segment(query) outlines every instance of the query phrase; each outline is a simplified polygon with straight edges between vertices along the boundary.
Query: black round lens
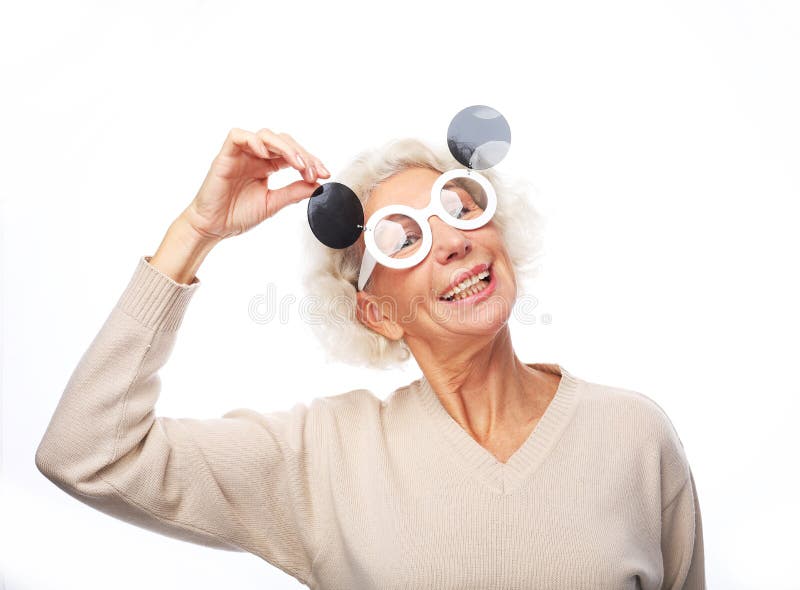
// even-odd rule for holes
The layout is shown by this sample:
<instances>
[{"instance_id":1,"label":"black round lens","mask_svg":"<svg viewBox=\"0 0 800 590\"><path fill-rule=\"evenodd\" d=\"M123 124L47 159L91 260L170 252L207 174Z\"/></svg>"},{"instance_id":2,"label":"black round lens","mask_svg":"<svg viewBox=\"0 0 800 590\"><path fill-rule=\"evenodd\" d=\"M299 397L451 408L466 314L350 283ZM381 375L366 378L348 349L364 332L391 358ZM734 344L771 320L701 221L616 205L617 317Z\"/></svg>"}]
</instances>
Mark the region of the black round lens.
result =
<instances>
[{"instance_id":1,"label":"black round lens","mask_svg":"<svg viewBox=\"0 0 800 590\"><path fill-rule=\"evenodd\" d=\"M364 212L360 201L354 192L346 185L336 182L328 182L320 186L314 191L309 199L307 212L309 225L316 238L322 243L331 248L340 249L348 247L356 242L363 230L364 220Z\"/></svg>"},{"instance_id":2,"label":"black round lens","mask_svg":"<svg viewBox=\"0 0 800 590\"><path fill-rule=\"evenodd\" d=\"M511 134L509 125L505 118L496 110L486 105L474 105L461 110L453 119L448 127L447 138L448 146L455 159L468 168L479 170L491 168L500 162L506 155L510 147Z\"/></svg>"}]
</instances>

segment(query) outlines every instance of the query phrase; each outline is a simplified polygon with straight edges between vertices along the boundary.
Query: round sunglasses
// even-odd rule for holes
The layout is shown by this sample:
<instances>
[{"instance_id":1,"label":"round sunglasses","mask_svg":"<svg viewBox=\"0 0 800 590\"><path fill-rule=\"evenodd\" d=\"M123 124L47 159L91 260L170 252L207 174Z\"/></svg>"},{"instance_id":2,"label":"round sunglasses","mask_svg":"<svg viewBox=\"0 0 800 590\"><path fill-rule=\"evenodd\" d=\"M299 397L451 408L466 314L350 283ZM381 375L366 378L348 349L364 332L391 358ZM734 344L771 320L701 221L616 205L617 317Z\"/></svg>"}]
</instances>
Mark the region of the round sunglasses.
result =
<instances>
[{"instance_id":1,"label":"round sunglasses","mask_svg":"<svg viewBox=\"0 0 800 590\"><path fill-rule=\"evenodd\" d=\"M377 264L396 269L409 268L418 264L428 255L432 246L432 233L428 217L435 215L448 224L462 230L471 230L485 225L494 215L497 202L495 190L486 178L473 170L453 169L439 176L433 184L428 205L420 210L403 204L391 204L383 207L371 215L364 228L365 250L359 275L358 290L362 290Z\"/></svg>"},{"instance_id":2,"label":"round sunglasses","mask_svg":"<svg viewBox=\"0 0 800 590\"><path fill-rule=\"evenodd\" d=\"M451 169L438 176L432 187L428 204L421 209L398 203L387 205L374 212L365 225L363 206L353 190L341 183L331 182L323 184L312 193L308 206L308 222L316 238L328 247L339 249L350 247L364 232L365 250L361 265L357 285L359 291L363 289L378 264L397 269L408 268L420 263L428 254L432 246L432 234L428 218L435 215L453 227L464 230L471 230L485 225L495 214L497 203L496 191L487 178L476 171L490 168L504 158L510 147L510 128L504 117L493 108L483 105L475 105L461 110L451 121L447 135L447 145L454 158L468 168Z\"/></svg>"}]
</instances>

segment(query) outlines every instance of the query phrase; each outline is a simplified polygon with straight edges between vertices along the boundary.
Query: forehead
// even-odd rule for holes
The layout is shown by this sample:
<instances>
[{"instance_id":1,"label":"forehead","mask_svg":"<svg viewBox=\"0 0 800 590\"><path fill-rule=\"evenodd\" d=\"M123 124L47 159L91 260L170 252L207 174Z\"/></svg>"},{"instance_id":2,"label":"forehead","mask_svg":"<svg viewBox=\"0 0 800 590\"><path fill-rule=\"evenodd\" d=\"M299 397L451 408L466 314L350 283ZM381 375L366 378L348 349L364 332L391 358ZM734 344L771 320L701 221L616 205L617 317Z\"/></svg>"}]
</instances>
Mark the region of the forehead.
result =
<instances>
[{"instance_id":1,"label":"forehead","mask_svg":"<svg viewBox=\"0 0 800 590\"><path fill-rule=\"evenodd\" d=\"M381 182L373 191L365 207L365 219L368 219L373 212L389 204L404 204L416 208L424 207L430 201L430 192L434 183L441 173L427 168L415 168L406 169Z\"/></svg>"}]
</instances>

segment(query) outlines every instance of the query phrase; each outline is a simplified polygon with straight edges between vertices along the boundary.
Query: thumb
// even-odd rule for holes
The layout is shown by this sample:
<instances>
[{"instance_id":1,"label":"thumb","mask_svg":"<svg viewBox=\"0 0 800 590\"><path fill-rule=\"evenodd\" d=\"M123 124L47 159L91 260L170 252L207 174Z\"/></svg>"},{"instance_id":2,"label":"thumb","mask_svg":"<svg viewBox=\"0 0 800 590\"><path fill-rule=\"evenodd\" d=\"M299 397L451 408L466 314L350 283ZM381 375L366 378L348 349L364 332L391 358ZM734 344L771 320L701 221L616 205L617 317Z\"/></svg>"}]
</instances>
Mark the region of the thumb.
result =
<instances>
[{"instance_id":1,"label":"thumb","mask_svg":"<svg viewBox=\"0 0 800 590\"><path fill-rule=\"evenodd\" d=\"M297 180L282 188L270 190L267 195L268 204L270 209L275 212L290 204L296 203L308 197L321 185L318 182L310 183L303 180Z\"/></svg>"}]
</instances>

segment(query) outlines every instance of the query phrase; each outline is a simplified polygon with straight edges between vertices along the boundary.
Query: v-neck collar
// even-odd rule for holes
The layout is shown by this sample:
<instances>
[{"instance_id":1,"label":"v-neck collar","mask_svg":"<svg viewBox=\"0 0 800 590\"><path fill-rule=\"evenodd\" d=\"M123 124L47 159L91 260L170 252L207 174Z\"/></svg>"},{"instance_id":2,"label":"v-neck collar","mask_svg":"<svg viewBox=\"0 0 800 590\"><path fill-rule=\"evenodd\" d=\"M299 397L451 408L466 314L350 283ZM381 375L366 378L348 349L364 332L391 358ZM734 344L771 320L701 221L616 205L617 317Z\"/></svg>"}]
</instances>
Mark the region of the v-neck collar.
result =
<instances>
[{"instance_id":1,"label":"v-neck collar","mask_svg":"<svg viewBox=\"0 0 800 590\"><path fill-rule=\"evenodd\" d=\"M577 405L579 380L557 363L524 363L529 367L562 376L556 392L536 426L526 440L504 464L468 434L444 407L425 376L417 380L419 397L422 406L431 419L433 428L451 442L458 457L466 468L471 471L486 485L499 494L507 495L515 491L521 484L541 463L549 453L560 437L570 420Z\"/></svg>"}]
</instances>

